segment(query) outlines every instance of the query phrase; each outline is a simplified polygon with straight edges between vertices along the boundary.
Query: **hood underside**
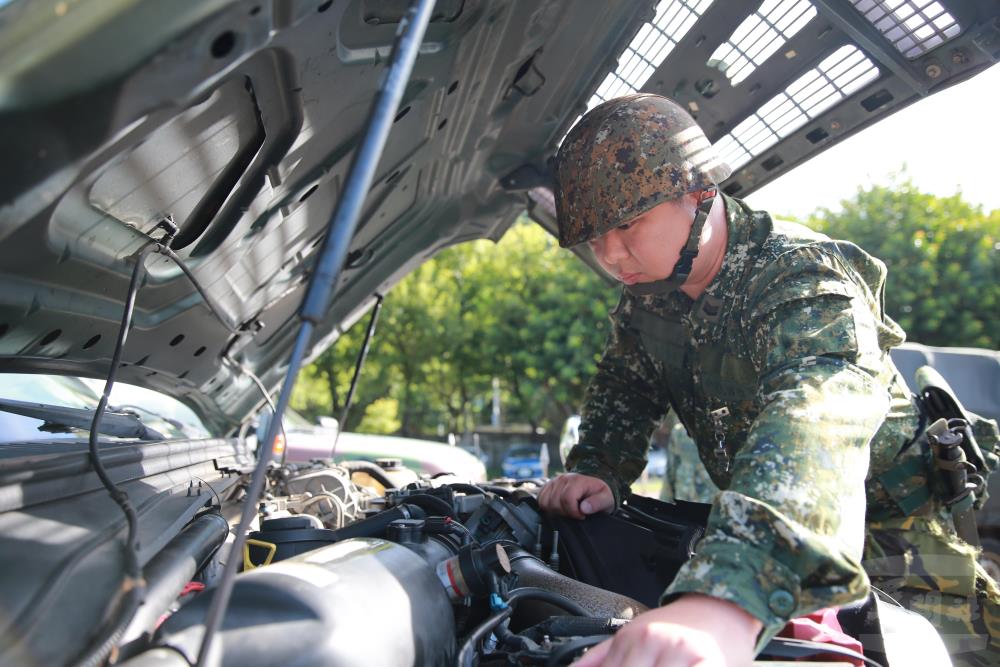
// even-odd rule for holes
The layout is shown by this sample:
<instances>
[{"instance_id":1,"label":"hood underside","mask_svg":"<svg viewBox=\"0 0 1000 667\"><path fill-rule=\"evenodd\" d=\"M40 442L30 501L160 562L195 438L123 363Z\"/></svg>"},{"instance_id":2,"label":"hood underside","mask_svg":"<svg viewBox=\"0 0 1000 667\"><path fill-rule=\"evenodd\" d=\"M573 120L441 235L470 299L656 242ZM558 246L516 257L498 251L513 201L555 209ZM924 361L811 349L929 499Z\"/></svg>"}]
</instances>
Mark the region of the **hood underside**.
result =
<instances>
[{"instance_id":1,"label":"hood underside","mask_svg":"<svg viewBox=\"0 0 1000 667\"><path fill-rule=\"evenodd\" d=\"M6 371L40 371L103 376L110 361L134 255L165 218L181 227L174 246L209 292L236 334L214 318L192 286L167 258L152 256L119 379L164 391L189 401L218 426L233 425L260 403L260 396L235 367L242 364L276 387L284 369L305 281L368 113L406 2L81 2L63 20L51 18L17 43L9 22L2 37L29 52L16 64L5 58L0 133L4 150L0 195L0 368ZM641 3L588 3L587 12L573 2L485 2L439 1L379 166L336 296L316 337L316 352L362 314L374 298L439 249L462 241L500 237L524 207L524 193L501 187L498 179L521 165L544 160L607 64L607 54L620 52L644 8ZM40 4L9 8L27 15Z\"/></svg>"},{"instance_id":2,"label":"hood underside","mask_svg":"<svg viewBox=\"0 0 1000 667\"><path fill-rule=\"evenodd\" d=\"M107 373L134 257L166 219L180 228L173 246L203 285L227 322L219 322L178 267L159 255L151 256L118 379L169 393L192 404L210 424L229 429L260 405L260 397L240 366L257 373L268 387L278 386L297 327L296 314L314 256L330 218L406 7L404 0L273 0L269 2L89 0L74 3L21 0L0 9L0 295L0 372L51 372L98 377ZM727 192L744 194L904 104L982 70L1000 56L996 15L971 2L945 1L962 25L949 42L912 58L900 55L854 7L820 0L786 49L773 52L741 83L726 79L712 53L761 7L760 2L619 2L564 0L439 0L389 138L330 308L318 328L313 352L317 354L407 273L445 246L478 238L498 239L527 205L547 228L553 227L546 162L569 126L607 86L607 78L651 25L659 30L664 6L700 8L636 88L673 96L693 110L713 141L727 141L796 75L818 67L846 44L857 44L876 66L876 74L839 101L748 157L727 184ZM958 51L934 70L929 65Z\"/></svg>"}]
</instances>

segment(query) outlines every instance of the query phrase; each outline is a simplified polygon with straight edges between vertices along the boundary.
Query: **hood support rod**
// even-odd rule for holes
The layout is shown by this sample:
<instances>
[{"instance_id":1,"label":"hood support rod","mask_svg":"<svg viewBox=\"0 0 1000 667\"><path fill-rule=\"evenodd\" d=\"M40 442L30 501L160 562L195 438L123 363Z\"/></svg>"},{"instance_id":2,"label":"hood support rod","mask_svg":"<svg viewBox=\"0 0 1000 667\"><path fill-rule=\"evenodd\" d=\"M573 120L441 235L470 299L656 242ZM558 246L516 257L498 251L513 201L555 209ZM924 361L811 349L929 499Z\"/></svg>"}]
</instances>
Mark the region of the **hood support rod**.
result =
<instances>
[{"instance_id":1,"label":"hood support rod","mask_svg":"<svg viewBox=\"0 0 1000 667\"><path fill-rule=\"evenodd\" d=\"M301 322L274 414L268 426L266 438L260 443L257 462L243 505L239 526L219 584L215 590L205 620L205 630L196 663L199 667L221 664L221 648L213 651L213 641L221 625L232 591L239 560L235 555L242 554L250 524L255 517L273 450L273 445L300 368L311 345L314 326L322 321L341 272L368 193L403 93L410 76L436 0L413 0L399 24L387 68L383 76L359 146L354 154L343 189L319 251L299 315Z\"/></svg>"},{"instance_id":2,"label":"hood support rod","mask_svg":"<svg viewBox=\"0 0 1000 667\"><path fill-rule=\"evenodd\" d=\"M352 404L359 378L369 350L371 340L374 334L376 326L384 298L383 294L376 294L376 300L372 310L365 336L357 358L354 371L347 396L341 412L340 419L331 450L330 459L334 458L340 434L346 426L346 421Z\"/></svg>"}]
</instances>

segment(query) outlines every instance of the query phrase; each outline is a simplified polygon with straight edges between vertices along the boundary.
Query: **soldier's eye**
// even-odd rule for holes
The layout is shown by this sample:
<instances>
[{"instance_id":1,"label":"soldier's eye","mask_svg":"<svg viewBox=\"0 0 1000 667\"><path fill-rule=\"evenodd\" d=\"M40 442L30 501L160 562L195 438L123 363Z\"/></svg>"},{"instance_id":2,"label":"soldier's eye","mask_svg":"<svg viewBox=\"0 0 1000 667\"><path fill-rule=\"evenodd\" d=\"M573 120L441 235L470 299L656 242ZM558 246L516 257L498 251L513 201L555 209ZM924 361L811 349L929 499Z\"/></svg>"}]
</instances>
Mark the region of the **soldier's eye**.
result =
<instances>
[{"instance_id":1,"label":"soldier's eye","mask_svg":"<svg viewBox=\"0 0 1000 667\"><path fill-rule=\"evenodd\" d=\"M621 231L626 231L632 227L634 223L630 222L628 223L624 223L618 226L617 229Z\"/></svg>"}]
</instances>

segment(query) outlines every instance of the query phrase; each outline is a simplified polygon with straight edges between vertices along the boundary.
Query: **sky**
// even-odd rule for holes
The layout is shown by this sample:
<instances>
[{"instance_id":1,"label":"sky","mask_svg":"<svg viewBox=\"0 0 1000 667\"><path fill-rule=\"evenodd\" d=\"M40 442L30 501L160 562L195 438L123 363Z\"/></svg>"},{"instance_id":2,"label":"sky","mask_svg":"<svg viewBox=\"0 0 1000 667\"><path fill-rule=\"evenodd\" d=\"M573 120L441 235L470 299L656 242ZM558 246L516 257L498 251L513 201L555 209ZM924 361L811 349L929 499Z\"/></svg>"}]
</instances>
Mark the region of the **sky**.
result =
<instances>
[{"instance_id":1,"label":"sky","mask_svg":"<svg viewBox=\"0 0 1000 667\"><path fill-rule=\"evenodd\" d=\"M805 218L818 207L837 209L841 200L852 197L858 188L891 183L893 174L903 170L919 189L940 196L949 196L961 191L964 198L988 211L1000 208L1000 65L996 65L969 80L913 104L822 153L745 198L752 207L776 214Z\"/></svg>"}]
</instances>

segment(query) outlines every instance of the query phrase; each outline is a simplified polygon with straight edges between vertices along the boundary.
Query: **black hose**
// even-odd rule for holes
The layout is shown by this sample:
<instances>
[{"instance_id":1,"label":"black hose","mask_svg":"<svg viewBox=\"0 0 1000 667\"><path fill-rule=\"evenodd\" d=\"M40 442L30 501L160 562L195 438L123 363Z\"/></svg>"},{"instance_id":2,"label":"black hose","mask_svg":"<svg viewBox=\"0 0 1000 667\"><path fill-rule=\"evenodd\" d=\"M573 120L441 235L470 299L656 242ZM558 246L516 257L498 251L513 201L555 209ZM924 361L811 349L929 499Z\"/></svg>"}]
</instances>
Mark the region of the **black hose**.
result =
<instances>
[{"instance_id":1,"label":"black hose","mask_svg":"<svg viewBox=\"0 0 1000 667\"><path fill-rule=\"evenodd\" d=\"M578 603L565 595L539 588L531 587L522 587L511 590L508 594L505 601L512 605L523 599L529 599L543 601L564 610L573 615L585 617L589 617L592 615L587 610Z\"/></svg>"},{"instance_id":2,"label":"black hose","mask_svg":"<svg viewBox=\"0 0 1000 667\"><path fill-rule=\"evenodd\" d=\"M471 632L463 643L456 662L461 667L472 667L475 663L475 659L479 643L498 626L510 617L513 612L512 606L501 610L488 618Z\"/></svg>"},{"instance_id":3,"label":"black hose","mask_svg":"<svg viewBox=\"0 0 1000 667\"><path fill-rule=\"evenodd\" d=\"M523 586L550 591L559 591L563 596L580 601L584 608L589 609L587 616L602 617L632 618L648 609L645 605L624 595L596 587L553 571L536 557L526 552L520 547L513 547L508 549L512 571L518 575L518 580ZM545 609L539 609L536 617L549 616Z\"/></svg>"},{"instance_id":4,"label":"black hose","mask_svg":"<svg viewBox=\"0 0 1000 667\"><path fill-rule=\"evenodd\" d=\"M337 530L328 531L330 543L352 538L363 537L376 537L384 535L389 523L398 519L424 518L425 514L424 510L419 507L405 504L382 512L366 519L359 521Z\"/></svg>"},{"instance_id":5,"label":"black hose","mask_svg":"<svg viewBox=\"0 0 1000 667\"><path fill-rule=\"evenodd\" d=\"M230 531L229 523L217 512L206 512L197 517L181 530L145 567L145 577L147 581L147 593L143 604L132 618L122 639L120 657L127 657L134 654L143 647L154 631L161 616L181 593L186 585L224 542Z\"/></svg>"},{"instance_id":6,"label":"black hose","mask_svg":"<svg viewBox=\"0 0 1000 667\"><path fill-rule=\"evenodd\" d=\"M450 504L438 497L428 494L421 493L408 495L404 497L404 502L421 508L431 514L446 516L457 519L454 508Z\"/></svg>"}]
</instances>

